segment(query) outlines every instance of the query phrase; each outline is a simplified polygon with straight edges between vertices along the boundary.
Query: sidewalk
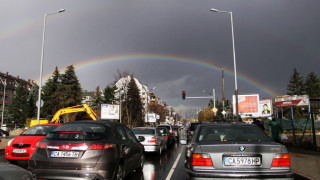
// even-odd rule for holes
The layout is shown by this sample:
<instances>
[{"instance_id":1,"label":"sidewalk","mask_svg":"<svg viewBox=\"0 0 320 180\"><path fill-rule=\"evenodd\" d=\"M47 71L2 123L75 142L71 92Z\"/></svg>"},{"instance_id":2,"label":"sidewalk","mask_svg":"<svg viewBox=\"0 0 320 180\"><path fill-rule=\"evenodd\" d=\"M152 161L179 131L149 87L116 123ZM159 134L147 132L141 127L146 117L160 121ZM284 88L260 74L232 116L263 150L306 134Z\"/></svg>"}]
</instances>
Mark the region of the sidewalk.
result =
<instances>
[{"instance_id":1,"label":"sidewalk","mask_svg":"<svg viewBox=\"0 0 320 180\"><path fill-rule=\"evenodd\" d=\"M291 160L291 167L293 172L300 175L312 180L315 180L320 179L320 152L310 150L306 150L301 148L289 147L287 147L289 151Z\"/></svg>"}]
</instances>

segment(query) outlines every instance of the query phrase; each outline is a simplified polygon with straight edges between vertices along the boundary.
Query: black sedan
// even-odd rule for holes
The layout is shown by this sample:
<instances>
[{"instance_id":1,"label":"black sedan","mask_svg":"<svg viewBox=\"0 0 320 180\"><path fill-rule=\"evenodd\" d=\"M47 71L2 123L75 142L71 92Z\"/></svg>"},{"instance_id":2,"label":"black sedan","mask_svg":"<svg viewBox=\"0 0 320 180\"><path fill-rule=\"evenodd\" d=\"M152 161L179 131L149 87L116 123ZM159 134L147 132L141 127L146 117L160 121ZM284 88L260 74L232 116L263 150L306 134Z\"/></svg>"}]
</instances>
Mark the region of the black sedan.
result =
<instances>
[{"instance_id":1,"label":"black sedan","mask_svg":"<svg viewBox=\"0 0 320 180\"><path fill-rule=\"evenodd\" d=\"M237 123L212 123L208 124L199 124L195 132L191 141L187 147L185 157L185 165L187 173L187 179L230 179L235 178L248 179L293 179L293 173L291 172L290 161L290 156L287 149L284 145L274 142L265 134L261 128L253 124Z\"/></svg>"},{"instance_id":2,"label":"black sedan","mask_svg":"<svg viewBox=\"0 0 320 180\"><path fill-rule=\"evenodd\" d=\"M103 121L80 121L63 124L47 135L46 138L38 143L36 151L31 158L29 162L29 170L41 179L114 179L123 179L127 174L136 170L141 170L144 162L144 147L137 139L131 130L122 124L109 121Z\"/></svg>"},{"instance_id":3,"label":"black sedan","mask_svg":"<svg viewBox=\"0 0 320 180\"><path fill-rule=\"evenodd\" d=\"M32 180L37 177L33 177L33 175L29 171L22 168L18 166L6 163L0 162L0 180Z\"/></svg>"}]
</instances>

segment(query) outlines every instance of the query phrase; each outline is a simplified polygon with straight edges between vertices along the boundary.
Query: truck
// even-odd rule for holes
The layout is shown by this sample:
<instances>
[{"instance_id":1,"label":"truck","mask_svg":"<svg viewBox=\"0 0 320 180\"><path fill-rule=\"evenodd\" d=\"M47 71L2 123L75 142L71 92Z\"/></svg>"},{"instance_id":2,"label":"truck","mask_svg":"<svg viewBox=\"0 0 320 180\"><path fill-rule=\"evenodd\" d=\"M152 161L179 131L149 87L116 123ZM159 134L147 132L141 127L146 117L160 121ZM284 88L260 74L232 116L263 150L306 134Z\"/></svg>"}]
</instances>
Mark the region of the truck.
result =
<instances>
[{"instance_id":1,"label":"truck","mask_svg":"<svg viewBox=\"0 0 320 180\"><path fill-rule=\"evenodd\" d=\"M53 117L50 121L52 123L58 123L60 119L60 116L64 114L80 112L85 112L94 120L100 119L99 118L97 114L96 114L94 110L92 110L89 106L85 104L80 104L82 105L78 105L61 109L56 112ZM37 120L31 120L30 124L30 128L31 127L35 125L38 124ZM45 120L47 119L43 120L39 120L39 124L44 124L49 123L49 120Z\"/></svg>"}]
</instances>

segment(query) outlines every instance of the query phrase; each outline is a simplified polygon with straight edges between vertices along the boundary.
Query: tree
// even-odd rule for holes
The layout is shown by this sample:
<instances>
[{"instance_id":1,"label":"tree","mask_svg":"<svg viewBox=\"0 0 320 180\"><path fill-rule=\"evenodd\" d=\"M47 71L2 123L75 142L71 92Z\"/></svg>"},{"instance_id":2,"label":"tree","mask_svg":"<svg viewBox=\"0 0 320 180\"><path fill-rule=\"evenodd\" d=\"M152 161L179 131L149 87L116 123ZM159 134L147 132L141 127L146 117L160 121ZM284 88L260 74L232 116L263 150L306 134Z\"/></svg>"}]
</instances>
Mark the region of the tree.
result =
<instances>
[{"instance_id":1,"label":"tree","mask_svg":"<svg viewBox=\"0 0 320 180\"><path fill-rule=\"evenodd\" d=\"M112 87L108 85L103 91L104 99L103 98L103 103L109 104L113 104L115 100L115 94L116 86L112 86Z\"/></svg>"},{"instance_id":2,"label":"tree","mask_svg":"<svg viewBox=\"0 0 320 180\"><path fill-rule=\"evenodd\" d=\"M306 89L306 94L309 95L310 98L319 98L320 96L320 80L318 76L313 72L312 72L308 74L305 81Z\"/></svg>"},{"instance_id":3,"label":"tree","mask_svg":"<svg viewBox=\"0 0 320 180\"><path fill-rule=\"evenodd\" d=\"M289 83L287 86L287 95L301 95L305 94L304 86L304 82L303 77L301 77L299 72L298 72L296 68L294 68L294 70L293 74L290 78Z\"/></svg>"},{"instance_id":4,"label":"tree","mask_svg":"<svg viewBox=\"0 0 320 180\"><path fill-rule=\"evenodd\" d=\"M81 86L75 73L75 71L73 65L69 65L71 66L68 66L64 74L61 75L61 86L59 86L58 91L59 92L58 96L61 103L59 108L64 108L73 106L81 104ZM66 122L74 121L76 118L76 114L67 114L63 116L63 121Z\"/></svg>"},{"instance_id":5,"label":"tree","mask_svg":"<svg viewBox=\"0 0 320 180\"><path fill-rule=\"evenodd\" d=\"M28 91L24 88L22 83L18 82L18 86L17 86L15 94L13 98L12 103L9 107L8 114L9 114L8 116L13 119L9 119L11 120L13 120L18 124L24 124L26 120L27 116L27 106L28 95Z\"/></svg>"},{"instance_id":6,"label":"tree","mask_svg":"<svg viewBox=\"0 0 320 180\"><path fill-rule=\"evenodd\" d=\"M126 97L128 111L127 115L127 122L129 127L142 126L144 125L142 113L143 108L142 103L140 97L140 93L135 81L135 78L132 76L130 76L131 79L128 85L127 90L128 88L127 95L127 99Z\"/></svg>"},{"instance_id":7,"label":"tree","mask_svg":"<svg viewBox=\"0 0 320 180\"><path fill-rule=\"evenodd\" d=\"M75 73L75 69L74 69L73 65L69 65L71 66L68 66L64 74L61 75L61 85L59 89L60 93L59 91L61 97L62 107L68 107L78 105L81 103L81 86Z\"/></svg>"},{"instance_id":8,"label":"tree","mask_svg":"<svg viewBox=\"0 0 320 180\"><path fill-rule=\"evenodd\" d=\"M60 78L60 74L58 68L59 67L56 67L52 75L47 81L45 85L43 86L42 91L42 95L41 97L44 102L44 104L42 108L41 109L41 113L43 116L52 115L61 108L61 93L60 95L59 90L61 83Z\"/></svg>"},{"instance_id":9,"label":"tree","mask_svg":"<svg viewBox=\"0 0 320 180\"><path fill-rule=\"evenodd\" d=\"M101 104L103 103L102 92L101 93L100 88L101 87L97 86L95 92L95 93L92 100L92 108L97 111L100 111Z\"/></svg>"},{"instance_id":10,"label":"tree","mask_svg":"<svg viewBox=\"0 0 320 180\"><path fill-rule=\"evenodd\" d=\"M151 103L148 105L148 109L150 113L151 112L158 114L160 117L160 122L165 122L165 117L166 119L165 114L166 110L165 110L164 106L161 105L156 102L155 103Z\"/></svg>"},{"instance_id":11,"label":"tree","mask_svg":"<svg viewBox=\"0 0 320 180\"><path fill-rule=\"evenodd\" d=\"M37 84L33 84L33 85L29 93L27 101L28 105L27 103L27 117L31 118L36 116L37 110L36 101L37 103L38 97L38 92L39 86Z\"/></svg>"}]
</instances>

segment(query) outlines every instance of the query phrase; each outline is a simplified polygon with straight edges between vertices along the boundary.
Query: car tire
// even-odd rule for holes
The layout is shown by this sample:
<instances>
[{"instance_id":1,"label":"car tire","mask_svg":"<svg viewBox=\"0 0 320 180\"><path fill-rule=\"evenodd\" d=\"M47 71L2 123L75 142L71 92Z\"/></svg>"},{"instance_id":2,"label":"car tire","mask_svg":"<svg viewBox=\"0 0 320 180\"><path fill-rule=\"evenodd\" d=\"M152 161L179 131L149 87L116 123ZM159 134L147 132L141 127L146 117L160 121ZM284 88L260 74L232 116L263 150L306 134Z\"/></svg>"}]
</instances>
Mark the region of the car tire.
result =
<instances>
[{"instance_id":1,"label":"car tire","mask_svg":"<svg viewBox=\"0 0 320 180\"><path fill-rule=\"evenodd\" d=\"M113 179L118 180L123 180L124 178L124 171L123 166L124 165L120 164L117 169L116 171L115 178Z\"/></svg>"}]
</instances>

